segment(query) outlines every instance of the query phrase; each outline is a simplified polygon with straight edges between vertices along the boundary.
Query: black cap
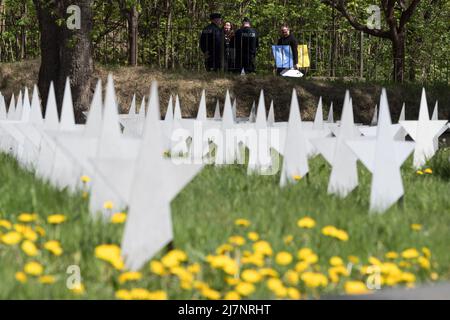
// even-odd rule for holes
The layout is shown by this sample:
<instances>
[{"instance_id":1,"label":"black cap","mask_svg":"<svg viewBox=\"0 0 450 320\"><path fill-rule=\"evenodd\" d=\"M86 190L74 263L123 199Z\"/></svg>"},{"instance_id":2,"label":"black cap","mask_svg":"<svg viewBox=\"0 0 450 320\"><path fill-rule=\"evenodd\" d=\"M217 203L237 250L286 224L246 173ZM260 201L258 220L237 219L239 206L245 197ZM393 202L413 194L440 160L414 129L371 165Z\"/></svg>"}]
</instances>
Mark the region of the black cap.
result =
<instances>
[{"instance_id":1,"label":"black cap","mask_svg":"<svg viewBox=\"0 0 450 320\"><path fill-rule=\"evenodd\" d=\"M244 20L243 18L242 23L250 23L250 19L248 17L244 17Z\"/></svg>"},{"instance_id":2,"label":"black cap","mask_svg":"<svg viewBox=\"0 0 450 320\"><path fill-rule=\"evenodd\" d=\"M222 17L220 13L211 13L210 16L210 20L218 19Z\"/></svg>"}]
</instances>

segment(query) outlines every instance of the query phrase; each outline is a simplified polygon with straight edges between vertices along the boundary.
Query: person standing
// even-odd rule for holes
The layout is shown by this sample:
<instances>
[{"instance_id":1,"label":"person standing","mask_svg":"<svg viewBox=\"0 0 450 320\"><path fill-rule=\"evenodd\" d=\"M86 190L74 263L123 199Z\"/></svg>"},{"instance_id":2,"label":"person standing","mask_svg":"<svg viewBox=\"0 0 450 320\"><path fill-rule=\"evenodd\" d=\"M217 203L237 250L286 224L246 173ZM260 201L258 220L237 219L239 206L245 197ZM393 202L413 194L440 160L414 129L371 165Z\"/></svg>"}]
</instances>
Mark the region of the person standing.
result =
<instances>
[{"instance_id":1,"label":"person standing","mask_svg":"<svg viewBox=\"0 0 450 320\"><path fill-rule=\"evenodd\" d=\"M291 49L293 64L292 68L297 69L298 59L298 42L294 35L290 32L290 28L287 24L283 24L280 30L281 32L281 36L278 41L277 45L289 45ZM280 74L283 69L281 68L277 68L278 75L279 74Z\"/></svg>"},{"instance_id":2,"label":"person standing","mask_svg":"<svg viewBox=\"0 0 450 320\"><path fill-rule=\"evenodd\" d=\"M224 41L223 30L221 29L222 19L221 15L218 13L212 13L210 16L211 23L203 29L201 34L200 41L200 48L204 55L205 59L205 67L207 71L218 71L222 68L223 52L223 43Z\"/></svg>"},{"instance_id":3,"label":"person standing","mask_svg":"<svg viewBox=\"0 0 450 320\"><path fill-rule=\"evenodd\" d=\"M235 52L235 35L232 23L228 21L227 20L224 24L224 29L223 27L224 33L224 56L225 54L224 61L224 70L230 72L232 72L236 70Z\"/></svg>"},{"instance_id":4,"label":"person standing","mask_svg":"<svg viewBox=\"0 0 450 320\"><path fill-rule=\"evenodd\" d=\"M242 23L242 27L236 31L235 37L236 55L236 64L239 71L243 70L247 73L255 72L255 59L257 51L259 44L258 34L256 30L252 27L249 18L244 18Z\"/></svg>"}]
</instances>

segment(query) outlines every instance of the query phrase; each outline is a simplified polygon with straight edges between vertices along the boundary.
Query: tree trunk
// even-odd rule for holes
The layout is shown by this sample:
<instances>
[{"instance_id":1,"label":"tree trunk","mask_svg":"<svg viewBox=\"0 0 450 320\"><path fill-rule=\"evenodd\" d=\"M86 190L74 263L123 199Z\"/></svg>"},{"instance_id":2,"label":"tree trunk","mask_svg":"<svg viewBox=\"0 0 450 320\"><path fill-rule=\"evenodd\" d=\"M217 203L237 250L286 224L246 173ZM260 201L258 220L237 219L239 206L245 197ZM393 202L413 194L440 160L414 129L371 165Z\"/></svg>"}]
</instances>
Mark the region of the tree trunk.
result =
<instances>
[{"instance_id":1,"label":"tree trunk","mask_svg":"<svg viewBox=\"0 0 450 320\"><path fill-rule=\"evenodd\" d=\"M81 29L70 30L63 24L63 39L60 50L61 63L59 73L59 82L58 87L63 89L66 78L69 77L70 79L76 121L81 122L84 118L82 111L88 110L90 104L91 88L91 80L93 71L92 44L90 36L92 29L92 14L91 7L93 0L65 0L64 13L68 6L74 4L79 6L81 10ZM62 96L57 100L62 104Z\"/></svg>"},{"instance_id":2,"label":"tree trunk","mask_svg":"<svg viewBox=\"0 0 450 320\"><path fill-rule=\"evenodd\" d=\"M44 110L45 111L50 83L52 81L57 84L60 66L59 53L60 29L57 25L54 17L50 11L56 8L51 9L44 6L40 0L34 0L34 4L35 4L41 37L40 40L41 62L38 80L38 86ZM58 93L59 88L55 88Z\"/></svg>"},{"instance_id":3,"label":"tree trunk","mask_svg":"<svg viewBox=\"0 0 450 320\"><path fill-rule=\"evenodd\" d=\"M403 82L404 78L405 60L405 35L403 31L392 38L393 58L393 64L394 68L393 73L393 78L394 82Z\"/></svg>"},{"instance_id":4,"label":"tree trunk","mask_svg":"<svg viewBox=\"0 0 450 320\"><path fill-rule=\"evenodd\" d=\"M61 108L64 91L65 81L68 76L71 81L71 85L75 116L78 123L83 121L84 117L81 112L88 109L91 92L91 79L93 71L92 46L90 36L92 29L92 15L91 8L92 0L67 0L55 2L47 2L43 5L43 1L38 0L34 0L38 18L41 37L41 63L38 84L44 107L46 106L47 97L50 81L54 82L58 107ZM67 18L66 10L69 5L76 5L80 7L81 11L81 29L69 30L65 22ZM64 23L60 26L57 25L57 19L64 19Z\"/></svg>"},{"instance_id":5,"label":"tree trunk","mask_svg":"<svg viewBox=\"0 0 450 320\"><path fill-rule=\"evenodd\" d=\"M138 52L138 11L134 5L129 11L127 16L128 20L128 59L129 65L133 66L137 66Z\"/></svg>"}]
</instances>

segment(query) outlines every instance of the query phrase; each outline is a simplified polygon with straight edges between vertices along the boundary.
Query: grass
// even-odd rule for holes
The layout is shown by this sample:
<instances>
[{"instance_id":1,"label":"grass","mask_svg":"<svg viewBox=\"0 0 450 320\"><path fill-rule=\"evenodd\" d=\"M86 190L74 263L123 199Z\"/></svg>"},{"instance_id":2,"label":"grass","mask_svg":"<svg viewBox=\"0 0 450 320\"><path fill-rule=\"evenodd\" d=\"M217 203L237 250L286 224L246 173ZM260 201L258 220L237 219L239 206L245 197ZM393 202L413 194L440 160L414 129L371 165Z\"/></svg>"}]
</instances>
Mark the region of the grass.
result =
<instances>
[{"instance_id":1,"label":"grass","mask_svg":"<svg viewBox=\"0 0 450 320\"><path fill-rule=\"evenodd\" d=\"M224 280L224 272L209 267L205 259L233 235L242 235L245 239L247 232L254 231L271 244L274 252L285 251L292 253L295 262L287 266L276 265L271 258L265 261L266 266L272 267L281 274L295 266L297 249L309 246L320 258L312 270L326 274L331 256L341 256L346 262L349 255L357 256L361 261L351 272L350 279L364 279L358 270L372 256L386 261L385 254L390 251L401 253L404 249L428 247L431 251L431 270L425 270L414 264L401 269L415 274L418 283L431 282L431 273L438 273L439 280L450 279L450 200L448 193L450 182L431 174L418 175L411 167L411 159L402 167L405 190L403 205L395 205L383 215L368 214L371 175L360 165L359 170L360 185L346 200L327 195L326 190L330 167L319 157L310 161L310 181L302 180L296 185L282 189L278 188L279 176L246 176L246 167L230 166L219 168L207 166L171 204L175 238L174 247L186 251L190 263L200 263L201 270L197 277L222 294L232 289ZM96 258L94 254L96 246L103 244L120 244L123 225L91 220L87 208L87 199L80 194L70 195L34 178L32 173L23 171L10 156L0 155L0 218L16 223L21 212L37 212L40 218L31 226L42 225L47 233L35 242L41 250L37 256L29 257L16 245L0 244L0 299L71 299L76 298L99 299L112 299L118 289L145 288L152 291L161 289L168 293L168 298L206 298L201 290L182 290L176 277L151 274L147 265L142 269L143 279L136 282L119 283L118 278L120 273L109 264ZM28 261L39 261L44 267L44 273L56 276L56 282L50 285L39 283L36 277L29 276L26 283L19 283L14 276ZM343 276L338 284L330 283L320 290L308 288L300 281L297 286L304 297L315 297L319 294L343 293L345 280ZM66 272L70 265L79 265L86 292L77 294L67 289L66 282L69 276ZM342 241L322 235L320 229L328 224L347 231L350 240ZM41 248L46 240L60 240L64 254L58 257ZM254 285L256 289L249 298L276 298L262 281ZM68 220L60 225L48 225L46 216L56 213L66 214ZM300 229L295 222L307 215L317 221L313 229ZM248 238L244 247L233 249L233 254L241 255L252 247ZM249 227L235 226L234 221L239 218L249 219ZM417 231L411 230L411 224L421 224L423 229ZM284 242L287 235L293 235L292 243ZM0 226L0 234L9 231ZM402 264L398 258L395 263Z\"/></svg>"}]
</instances>

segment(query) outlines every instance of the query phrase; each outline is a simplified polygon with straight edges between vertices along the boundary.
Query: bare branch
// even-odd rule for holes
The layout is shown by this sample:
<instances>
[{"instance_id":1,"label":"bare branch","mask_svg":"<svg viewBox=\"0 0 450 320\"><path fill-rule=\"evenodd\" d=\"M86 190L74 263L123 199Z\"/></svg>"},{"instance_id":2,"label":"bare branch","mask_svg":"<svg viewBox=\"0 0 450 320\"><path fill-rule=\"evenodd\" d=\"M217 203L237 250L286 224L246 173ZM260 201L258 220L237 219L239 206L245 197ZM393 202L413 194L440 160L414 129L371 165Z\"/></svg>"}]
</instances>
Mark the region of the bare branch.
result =
<instances>
[{"instance_id":1,"label":"bare branch","mask_svg":"<svg viewBox=\"0 0 450 320\"><path fill-rule=\"evenodd\" d=\"M378 37L385 38L391 38L390 32L386 30L371 29L364 25L358 22L355 17L350 14L347 9L343 0L322 0L323 3L332 7L339 11L356 30Z\"/></svg>"},{"instance_id":2,"label":"bare branch","mask_svg":"<svg viewBox=\"0 0 450 320\"><path fill-rule=\"evenodd\" d=\"M420 2L420 0L413 0L408 8L403 12L402 13L401 18L400 16L399 30L403 30L407 22L409 21L418 5Z\"/></svg>"}]
</instances>

